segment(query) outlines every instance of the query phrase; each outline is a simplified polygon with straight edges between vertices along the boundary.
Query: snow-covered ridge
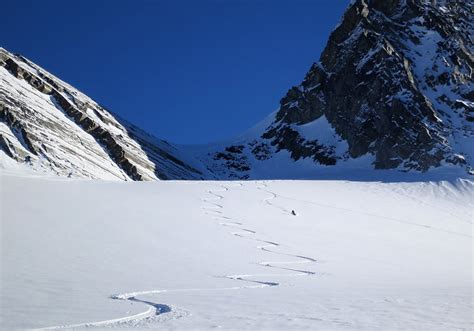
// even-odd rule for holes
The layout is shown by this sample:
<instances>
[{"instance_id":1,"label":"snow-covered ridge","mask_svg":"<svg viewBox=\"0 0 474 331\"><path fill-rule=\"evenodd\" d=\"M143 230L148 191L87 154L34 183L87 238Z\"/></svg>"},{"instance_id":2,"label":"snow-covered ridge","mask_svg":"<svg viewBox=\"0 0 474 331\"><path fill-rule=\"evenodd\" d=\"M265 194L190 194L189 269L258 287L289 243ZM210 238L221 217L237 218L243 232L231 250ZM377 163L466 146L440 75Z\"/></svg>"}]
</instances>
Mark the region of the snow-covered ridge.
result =
<instances>
[{"instance_id":1,"label":"snow-covered ridge","mask_svg":"<svg viewBox=\"0 0 474 331\"><path fill-rule=\"evenodd\" d=\"M49 169L61 176L127 180L148 180L181 178L186 179L200 179L205 175L186 161L172 145L159 140L112 114L81 92L55 77L21 56L16 56L0 48L0 118L1 128L0 145L5 154L21 163L26 163L37 169Z\"/></svg>"}]
</instances>

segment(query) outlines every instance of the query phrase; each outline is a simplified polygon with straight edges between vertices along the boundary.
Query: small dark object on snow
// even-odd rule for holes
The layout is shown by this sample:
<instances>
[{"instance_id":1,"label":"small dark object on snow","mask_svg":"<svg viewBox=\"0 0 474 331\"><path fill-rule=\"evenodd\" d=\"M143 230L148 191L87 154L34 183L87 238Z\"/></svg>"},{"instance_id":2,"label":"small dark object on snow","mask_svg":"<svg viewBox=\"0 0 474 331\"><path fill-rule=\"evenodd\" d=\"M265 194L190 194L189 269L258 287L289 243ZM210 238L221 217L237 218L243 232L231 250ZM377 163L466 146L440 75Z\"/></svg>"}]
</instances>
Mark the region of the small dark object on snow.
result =
<instances>
[{"instance_id":1,"label":"small dark object on snow","mask_svg":"<svg viewBox=\"0 0 474 331\"><path fill-rule=\"evenodd\" d=\"M291 212L292 215L296 216L296 213L293 209Z\"/></svg>"}]
</instances>

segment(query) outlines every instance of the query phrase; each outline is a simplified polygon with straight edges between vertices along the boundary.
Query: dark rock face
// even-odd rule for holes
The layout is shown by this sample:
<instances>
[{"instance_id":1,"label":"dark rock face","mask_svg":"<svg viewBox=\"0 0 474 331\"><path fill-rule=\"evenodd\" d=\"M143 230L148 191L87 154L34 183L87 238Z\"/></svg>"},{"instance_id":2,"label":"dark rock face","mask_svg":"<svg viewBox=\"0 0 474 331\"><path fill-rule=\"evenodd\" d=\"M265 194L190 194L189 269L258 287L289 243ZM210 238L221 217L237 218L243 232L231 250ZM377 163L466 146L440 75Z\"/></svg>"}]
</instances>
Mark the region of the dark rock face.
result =
<instances>
[{"instance_id":1,"label":"dark rock face","mask_svg":"<svg viewBox=\"0 0 474 331\"><path fill-rule=\"evenodd\" d=\"M275 137L271 144L277 147L276 153L277 152L284 149L290 151L292 158L296 161L302 158L311 157L315 161L323 165L336 165L336 158L333 151L330 147L323 146L316 141L309 141L302 138L298 132L285 125L283 125L270 130L263 135L263 138L271 138Z\"/></svg>"},{"instance_id":2,"label":"dark rock face","mask_svg":"<svg viewBox=\"0 0 474 331\"><path fill-rule=\"evenodd\" d=\"M464 123L473 120L472 103L468 103L473 87L473 4L463 0L444 1L398 0L357 0L348 8L341 23L332 33L318 63L311 67L301 85L291 88L282 100L275 122L263 136L282 149L287 149L295 160L302 156L310 156L324 164L317 155L321 148L311 150L305 147L308 142L297 137L288 126L309 123L324 115L339 136L348 142L348 154L352 159L367 154L374 155L374 167L380 169L399 168L424 171L441 165L443 161L458 164L464 163L467 157L456 151L452 137L457 131L472 137L474 130ZM330 158L330 165L336 162L326 150L323 155ZM454 121L455 117L461 117L461 123Z\"/></svg>"},{"instance_id":3,"label":"dark rock face","mask_svg":"<svg viewBox=\"0 0 474 331\"><path fill-rule=\"evenodd\" d=\"M238 173L245 173L251 169L248 163L247 157L243 153L245 146L241 145L229 146L225 148L223 152L216 152L213 157L214 160L224 162L223 165L228 169L234 170ZM237 178L244 179L248 178L248 175L244 174L238 176L234 176Z\"/></svg>"},{"instance_id":4,"label":"dark rock face","mask_svg":"<svg viewBox=\"0 0 474 331\"><path fill-rule=\"evenodd\" d=\"M272 153L269 145L265 143L255 140L251 142L250 141L249 145L251 148L251 152L254 156L256 160L262 161L267 160L271 158L271 153Z\"/></svg>"}]
</instances>

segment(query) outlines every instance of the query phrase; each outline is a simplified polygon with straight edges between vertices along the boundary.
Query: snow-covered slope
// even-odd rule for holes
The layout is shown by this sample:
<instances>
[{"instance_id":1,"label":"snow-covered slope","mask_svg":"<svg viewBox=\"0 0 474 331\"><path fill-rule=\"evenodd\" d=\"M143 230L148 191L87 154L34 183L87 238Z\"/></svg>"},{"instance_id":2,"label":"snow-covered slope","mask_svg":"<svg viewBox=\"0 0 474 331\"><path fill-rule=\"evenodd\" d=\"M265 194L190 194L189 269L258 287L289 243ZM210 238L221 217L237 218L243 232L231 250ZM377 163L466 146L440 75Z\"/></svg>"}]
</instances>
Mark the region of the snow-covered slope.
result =
<instances>
[{"instance_id":1,"label":"snow-covered slope","mask_svg":"<svg viewBox=\"0 0 474 331\"><path fill-rule=\"evenodd\" d=\"M205 170L201 169L169 143L159 140L109 112L87 96L21 56L16 56L0 48L0 148L10 157L21 163L26 163L37 169L49 170L61 176L110 179L131 180L181 179L197 179L210 177Z\"/></svg>"},{"instance_id":2,"label":"snow-covered slope","mask_svg":"<svg viewBox=\"0 0 474 331\"><path fill-rule=\"evenodd\" d=\"M132 182L112 182L33 177L17 170L17 175L0 175L1 215L0 328L5 331L20 328L96 328L253 329L296 329L437 330L472 329L473 303L472 234L474 185L470 181L436 182L259 181L234 182L190 181Z\"/></svg>"}]
</instances>

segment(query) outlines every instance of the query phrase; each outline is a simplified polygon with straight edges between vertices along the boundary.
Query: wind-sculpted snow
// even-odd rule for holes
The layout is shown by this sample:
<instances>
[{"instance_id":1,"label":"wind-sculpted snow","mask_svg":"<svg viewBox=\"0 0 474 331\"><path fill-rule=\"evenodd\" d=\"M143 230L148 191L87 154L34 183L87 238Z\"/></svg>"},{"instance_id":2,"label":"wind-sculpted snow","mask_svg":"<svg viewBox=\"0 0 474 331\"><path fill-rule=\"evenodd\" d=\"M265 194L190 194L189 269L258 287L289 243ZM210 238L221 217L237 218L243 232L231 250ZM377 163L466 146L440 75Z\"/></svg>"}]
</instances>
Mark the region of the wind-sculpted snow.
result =
<instances>
[{"instance_id":1,"label":"wind-sculpted snow","mask_svg":"<svg viewBox=\"0 0 474 331\"><path fill-rule=\"evenodd\" d=\"M474 187L471 181L390 183L333 181L162 182L132 183L87 181L35 177L19 173L2 175L2 252L0 321L2 329L160 328L295 329L468 329L472 324L472 215Z\"/></svg>"}]
</instances>

